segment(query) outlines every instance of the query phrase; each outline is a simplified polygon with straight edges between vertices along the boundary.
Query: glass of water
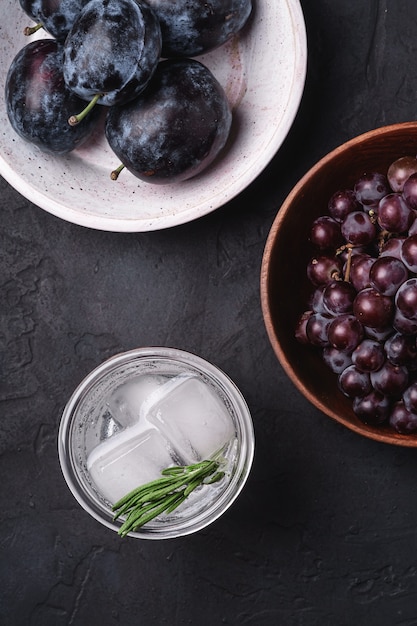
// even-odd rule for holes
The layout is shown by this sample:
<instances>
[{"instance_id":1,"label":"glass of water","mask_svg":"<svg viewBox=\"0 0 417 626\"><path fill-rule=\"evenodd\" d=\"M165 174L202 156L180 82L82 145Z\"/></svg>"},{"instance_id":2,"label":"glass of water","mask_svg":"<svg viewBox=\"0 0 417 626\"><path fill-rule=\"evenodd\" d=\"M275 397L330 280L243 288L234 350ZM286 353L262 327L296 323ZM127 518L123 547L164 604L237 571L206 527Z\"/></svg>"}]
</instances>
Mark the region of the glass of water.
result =
<instances>
[{"instance_id":1,"label":"glass of water","mask_svg":"<svg viewBox=\"0 0 417 626\"><path fill-rule=\"evenodd\" d=\"M69 488L81 506L102 524L118 532L124 519L114 520L113 505L134 488L161 477L164 468L195 464L219 454L222 460L221 470L225 476L213 484L203 484L194 491L173 512L161 514L128 535L140 538L159 539L182 536L198 531L214 521L229 508L244 486L252 464L254 451L254 433L249 409L240 391L225 373L200 357L178 349L158 347L138 349L114 356L92 371L77 388L64 409L59 430L58 449L62 471Z\"/></svg>"}]
</instances>

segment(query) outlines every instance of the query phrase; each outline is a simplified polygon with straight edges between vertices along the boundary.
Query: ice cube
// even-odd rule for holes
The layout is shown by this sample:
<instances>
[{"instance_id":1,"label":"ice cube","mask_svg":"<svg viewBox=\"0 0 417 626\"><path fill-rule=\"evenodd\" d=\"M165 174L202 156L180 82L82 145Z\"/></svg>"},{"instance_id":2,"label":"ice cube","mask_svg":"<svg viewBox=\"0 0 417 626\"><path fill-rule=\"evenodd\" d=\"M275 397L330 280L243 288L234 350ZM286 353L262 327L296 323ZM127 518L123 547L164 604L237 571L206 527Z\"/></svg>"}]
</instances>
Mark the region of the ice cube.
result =
<instances>
[{"instance_id":1,"label":"ice cube","mask_svg":"<svg viewBox=\"0 0 417 626\"><path fill-rule=\"evenodd\" d=\"M141 425L137 424L114 435L94 448L87 459L87 468L94 483L101 494L113 504L130 491L143 484L160 477L161 470L174 464L175 460L171 455L167 443L157 430L153 428L144 429Z\"/></svg>"},{"instance_id":2,"label":"ice cube","mask_svg":"<svg viewBox=\"0 0 417 626\"><path fill-rule=\"evenodd\" d=\"M225 406L212 388L195 376L187 375L176 377L158 389L142 406L142 410L147 413L145 418L152 424L165 436L179 456L187 463L193 463L210 457L219 450L234 436L235 430L232 420Z\"/></svg>"},{"instance_id":3,"label":"ice cube","mask_svg":"<svg viewBox=\"0 0 417 626\"><path fill-rule=\"evenodd\" d=\"M141 407L146 398L150 395L162 384L166 382L167 378L160 375L143 374L132 379L128 382L118 386L112 393L107 402L109 411L118 424L123 428L128 427L138 422Z\"/></svg>"}]
</instances>

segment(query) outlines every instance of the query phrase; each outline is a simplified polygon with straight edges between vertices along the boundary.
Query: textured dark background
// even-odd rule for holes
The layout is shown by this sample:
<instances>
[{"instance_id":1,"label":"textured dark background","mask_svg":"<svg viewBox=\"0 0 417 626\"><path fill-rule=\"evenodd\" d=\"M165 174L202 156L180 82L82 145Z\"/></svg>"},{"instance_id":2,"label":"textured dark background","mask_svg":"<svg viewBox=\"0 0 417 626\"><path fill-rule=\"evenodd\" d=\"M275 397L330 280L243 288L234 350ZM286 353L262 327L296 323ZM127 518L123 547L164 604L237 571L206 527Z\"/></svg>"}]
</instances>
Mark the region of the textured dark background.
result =
<instances>
[{"instance_id":1,"label":"textured dark background","mask_svg":"<svg viewBox=\"0 0 417 626\"><path fill-rule=\"evenodd\" d=\"M261 176L235 200L208 216L188 225L154 233L118 234L93 231L60 220L39 209L0 180L1 381L0 392L0 623L5 626L163 625L326 626L409 626L417 624L417 450L392 447L362 438L329 420L306 402L283 373L266 338L259 301L259 271L267 234L283 199L302 174L326 152L355 135L384 124L415 119L417 107L417 2L411 0L302 0L309 45L308 77L299 113L285 143ZM63 406L82 377L111 354L143 345L169 345L192 351L222 367L240 387L252 411L257 441L255 462L246 488L230 511L208 529L188 538L160 542L122 540L92 519L76 503L63 480L57 458L57 429Z\"/></svg>"}]
</instances>

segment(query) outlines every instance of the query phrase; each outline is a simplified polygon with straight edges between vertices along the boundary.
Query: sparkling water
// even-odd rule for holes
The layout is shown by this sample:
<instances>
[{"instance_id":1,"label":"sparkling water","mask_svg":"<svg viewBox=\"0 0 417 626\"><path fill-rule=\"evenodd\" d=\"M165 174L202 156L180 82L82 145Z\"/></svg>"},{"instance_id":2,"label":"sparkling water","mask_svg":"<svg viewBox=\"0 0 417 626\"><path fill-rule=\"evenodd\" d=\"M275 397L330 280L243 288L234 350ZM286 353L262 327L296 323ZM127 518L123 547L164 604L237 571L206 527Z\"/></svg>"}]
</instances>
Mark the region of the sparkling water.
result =
<instances>
[{"instance_id":1,"label":"sparkling water","mask_svg":"<svg viewBox=\"0 0 417 626\"><path fill-rule=\"evenodd\" d=\"M192 373L184 373L172 377L156 374L142 374L112 390L105 402L102 419L106 426L101 435L102 441L92 449L87 458L87 469L98 491L112 504L136 487L160 477L162 469L170 466L190 464L209 458L222 448L229 446L229 455L232 451L236 434L233 421L224 403L211 386ZM216 490L214 485L209 490Z\"/></svg>"}]
</instances>

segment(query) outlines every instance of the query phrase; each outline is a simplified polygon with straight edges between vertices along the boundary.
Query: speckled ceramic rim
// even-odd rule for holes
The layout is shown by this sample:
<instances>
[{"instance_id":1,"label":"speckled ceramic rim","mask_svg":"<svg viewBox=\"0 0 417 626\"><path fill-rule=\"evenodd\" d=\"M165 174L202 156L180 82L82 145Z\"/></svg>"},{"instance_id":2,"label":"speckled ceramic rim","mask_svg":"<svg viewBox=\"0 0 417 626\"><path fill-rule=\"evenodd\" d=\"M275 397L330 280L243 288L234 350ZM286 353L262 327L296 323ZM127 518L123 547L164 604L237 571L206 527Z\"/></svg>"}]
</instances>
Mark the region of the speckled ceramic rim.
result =
<instances>
[{"instance_id":1,"label":"speckled ceramic rim","mask_svg":"<svg viewBox=\"0 0 417 626\"><path fill-rule=\"evenodd\" d=\"M121 523L112 521L112 513L91 491L87 491L78 474L73 445L73 433L77 426L77 409L82 399L109 373L123 367L130 362L138 360L155 362L159 359L174 361L178 364L184 365L184 369L190 369L204 374L218 387L231 403L236 417L235 423L239 445L238 457L229 483L214 503L194 517L182 523L176 522L148 528L144 526L140 531L130 533L129 536L145 539L164 539L182 536L197 532L218 519L231 505L239 495L247 479L252 465L254 452L254 431L249 409L240 391L227 375L214 365L193 354L173 348L151 347L132 350L112 357L93 370L76 389L65 407L60 424L58 439L58 451L62 472L69 488L80 505L98 521L114 531L119 529Z\"/></svg>"}]
</instances>

